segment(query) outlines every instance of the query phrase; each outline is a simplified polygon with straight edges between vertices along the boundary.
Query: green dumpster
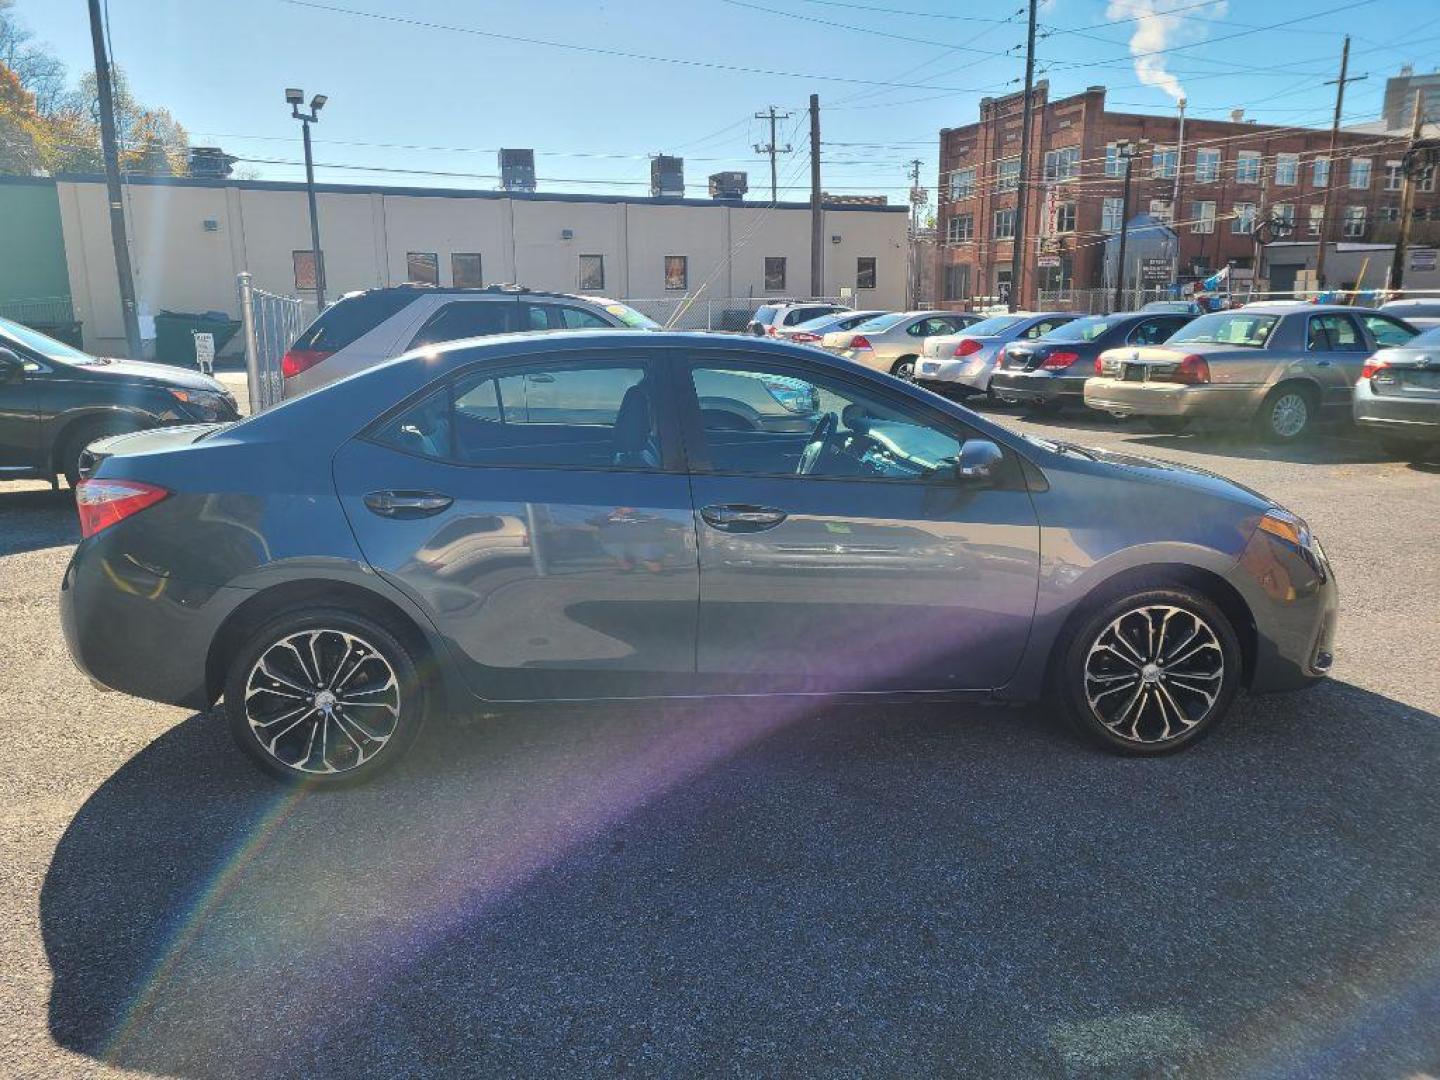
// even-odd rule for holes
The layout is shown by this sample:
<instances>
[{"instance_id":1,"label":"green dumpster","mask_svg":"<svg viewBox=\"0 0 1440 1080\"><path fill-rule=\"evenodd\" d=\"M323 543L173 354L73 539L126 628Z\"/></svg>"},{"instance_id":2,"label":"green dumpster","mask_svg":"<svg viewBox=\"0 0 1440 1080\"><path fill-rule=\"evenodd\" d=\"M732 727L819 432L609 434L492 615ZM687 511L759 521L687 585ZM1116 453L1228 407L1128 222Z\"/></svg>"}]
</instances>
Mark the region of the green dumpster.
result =
<instances>
[{"instance_id":1,"label":"green dumpster","mask_svg":"<svg viewBox=\"0 0 1440 1080\"><path fill-rule=\"evenodd\" d=\"M194 367L196 363L194 333L211 333L213 337L217 355L241 327L241 322L229 318L222 312L188 313L163 311L155 316L156 337L155 356L157 361L178 366Z\"/></svg>"}]
</instances>

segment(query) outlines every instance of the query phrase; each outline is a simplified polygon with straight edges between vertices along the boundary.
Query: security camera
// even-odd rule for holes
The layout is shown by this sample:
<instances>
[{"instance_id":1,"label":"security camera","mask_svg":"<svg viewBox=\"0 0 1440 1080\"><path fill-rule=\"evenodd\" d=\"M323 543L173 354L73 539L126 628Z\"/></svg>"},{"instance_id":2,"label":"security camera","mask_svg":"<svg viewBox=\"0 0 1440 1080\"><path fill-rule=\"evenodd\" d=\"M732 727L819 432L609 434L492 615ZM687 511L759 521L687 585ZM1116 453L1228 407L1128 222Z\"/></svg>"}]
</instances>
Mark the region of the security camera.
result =
<instances>
[{"instance_id":1,"label":"security camera","mask_svg":"<svg viewBox=\"0 0 1440 1080\"><path fill-rule=\"evenodd\" d=\"M296 88L288 88L285 92L285 98L287 103L297 106L304 102L303 90Z\"/></svg>"}]
</instances>

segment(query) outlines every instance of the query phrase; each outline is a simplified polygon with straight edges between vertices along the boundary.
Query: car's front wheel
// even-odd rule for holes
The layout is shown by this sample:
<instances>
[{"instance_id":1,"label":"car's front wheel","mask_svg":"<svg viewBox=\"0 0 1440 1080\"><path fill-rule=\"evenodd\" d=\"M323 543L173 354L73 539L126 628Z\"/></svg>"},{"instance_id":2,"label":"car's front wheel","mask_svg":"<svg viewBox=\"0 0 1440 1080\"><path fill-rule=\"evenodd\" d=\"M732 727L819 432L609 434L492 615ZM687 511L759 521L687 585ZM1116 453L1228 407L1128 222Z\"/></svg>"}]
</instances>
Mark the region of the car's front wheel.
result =
<instances>
[{"instance_id":1,"label":"car's front wheel","mask_svg":"<svg viewBox=\"0 0 1440 1080\"><path fill-rule=\"evenodd\" d=\"M1214 603L1193 589L1159 586L1134 590L1098 607L1087 617L1066 646L1058 674L1060 692L1074 722L1082 732L1112 751L1140 756L1173 752L1196 741L1214 728L1228 711L1241 679L1241 650L1232 624Z\"/></svg>"},{"instance_id":2,"label":"car's front wheel","mask_svg":"<svg viewBox=\"0 0 1440 1080\"><path fill-rule=\"evenodd\" d=\"M229 729L240 748L267 773L286 782L333 786L364 781L396 763L417 737L425 712L425 688L410 649L388 628L369 618L336 609L313 609L280 615L255 631L238 651L228 671L224 694Z\"/></svg>"}]
</instances>

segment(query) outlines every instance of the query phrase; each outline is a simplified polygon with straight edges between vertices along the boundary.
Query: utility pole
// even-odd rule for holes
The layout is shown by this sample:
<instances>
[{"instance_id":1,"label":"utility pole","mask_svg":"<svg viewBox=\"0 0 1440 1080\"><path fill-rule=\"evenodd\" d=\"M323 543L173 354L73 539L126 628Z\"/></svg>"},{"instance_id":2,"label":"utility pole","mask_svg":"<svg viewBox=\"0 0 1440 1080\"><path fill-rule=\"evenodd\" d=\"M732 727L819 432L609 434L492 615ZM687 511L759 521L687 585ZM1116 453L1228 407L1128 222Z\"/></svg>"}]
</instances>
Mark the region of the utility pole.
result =
<instances>
[{"instance_id":1,"label":"utility pole","mask_svg":"<svg viewBox=\"0 0 1440 1080\"><path fill-rule=\"evenodd\" d=\"M102 150L104 160L111 232L126 342L127 354L131 359L142 359L142 351L133 273L130 260L121 184L110 63L107 53L99 0L88 0L100 119Z\"/></svg>"},{"instance_id":2,"label":"utility pole","mask_svg":"<svg viewBox=\"0 0 1440 1080\"><path fill-rule=\"evenodd\" d=\"M823 297L824 282L823 217L822 206L821 173L820 107L818 94L811 94L809 100L811 172L811 298Z\"/></svg>"},{"instance_id":3,"label":"utility pole","mask_svg":"<svg viewBox=\"0 0 1440 1080\"><path fill-rule=\"evenodd\" d=\"M1132 181L1133 160L1139 148L1138 144L1126 139L1117 144L1117 151L1125 158L1125 168L1122 201L1122 220L1116 272L1116 285L1113 309L1116 313L1124 310L1124 291L1126 279L1126 268L1125 264Z\"/></svg>"},{"instance_id":4,"label":"utility pole","mask_svg":"<svg viewBox=\"0 0 1440 1080\"><path fill-rule=\"evenodd\" d=\"M777 145L777 134L776 130L777 120L790 118L792 114L788 112L778 113L775 106L771 104L765 112L758 112L754 115L756 119L768 119L770 136L768 144L755 144L754 149L757 153L768 154L770 165L772 204L778 203L778 187L777 154L792 152L792 146L788 143L782 148Z\"/></svg>"},{"instance_id":5,"label":"utility pole","mask_svg":"<svg viewBox=\"0 0 1440 1080\"><path fill-rule=\"evenodd\" d=\"M1028 0L1028 24L1021 141L1014 236L1012 246L1011 284L1009 310L1013 312L1024 306L1023 274L1024 270L1026 207L1029 196L1029 159L1032 125L1032 96L1034 79L1037 8L1038 0Z\"/></svg>"},{"instance_id":6,"label":"utility pole","mask_svg":"<svg viewBox=\"0 0 1440 1080\"><path fill-rule=\"evenodd\" d=\"M920 225L919 213L925 197L920 187L920 172L923 162L917 158L909 161L911 185L910 192L911 206L909 248L909 306L913 309L919 308L920 276L919 231Z\"/></svg>"},{"instance_id":7,"label":"utility pole","mask_svg":"<svg viewBox=\"0 0 1440 1080\"><path fill-rule=\"evenodd\" d=\"M1175 261L1172 273L1172 282L1178 286L1180 263L1180 230L1177 223L1187 219L1181 214L1182 179L1184 170L1184 151L1186 98L1182 97L1178 101L1179 119L1178 123L1176 165L1171 204L1171 219L1172 227L1175 231Z\"/></svg>"},{"instance_id":8,"label":"utility pole","mask_svg":"<svg viewBox=\"0 0 1440 1080\"><path fill-rule=\"evenodd\" d=\"M1336 80L1329 80L1324 85L1336 85L1336 97L1329 150L1327 183L1322 204L1322 215L1315 270L1316 285L1323 288L1327 243L1332 230L1331 217L1334 190L1337 182L1337 153L1345 87L1347 83L1366 79L1366 75L1348 77L1348 59L1350 47L1350 38L1347 34L1344 39L1339 75Z\"/></svg>"},{"instance_id":9,"label":"utility pole","mask_svg":"<svg viewBox=\"0 0 1440 1080\"><path fill-rule=\"evenodd\" d=\"M1398 290L1403 287L1404 261L1409 241L1412 221L1415 189L1426 168L1426 158L1420 154L1419 147L1425 121L1424 106L1425 92L1423 88L1416 88L1411 138L1402 166L1403 183L1400 210L1400 226L1394 249L1389 285L1391 289Z\"/></svg>"}]
</instances>

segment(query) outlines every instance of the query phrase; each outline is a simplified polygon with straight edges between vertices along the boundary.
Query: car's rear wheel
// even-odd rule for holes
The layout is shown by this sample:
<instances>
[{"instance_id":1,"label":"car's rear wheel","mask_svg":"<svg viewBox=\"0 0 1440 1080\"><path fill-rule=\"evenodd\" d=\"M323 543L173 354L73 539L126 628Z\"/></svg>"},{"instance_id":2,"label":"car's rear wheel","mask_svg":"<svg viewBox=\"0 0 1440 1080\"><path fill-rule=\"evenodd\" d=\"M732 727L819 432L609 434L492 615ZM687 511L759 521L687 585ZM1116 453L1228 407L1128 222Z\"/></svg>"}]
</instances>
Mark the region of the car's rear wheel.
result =
<instances>
[{"instance_id":1,"label":"car's rear wheel","mask_svg":"<svg viewBox=\"0 0 1440 1080\"><path fill-rule=\"evenodd\" d=\"M1134 590L1099 607L1086 618L1065 647L1059 671L1059 690L1074 722L1083 733L1112 751L1135 755L1155 755L1175 751L1203 737L1219 723L1231 705L1241 677L1241 652L1235 631L1222 611L1205 596L1188 588L1159 586Z\"/></svg>"},{"instance_id":2,"label":"car's rear wheel","mask_svg":"<svg viewBox=\"0 0 1440 1080\"><path fill-rule=\"evenodd\" d=\"M1190 426L1191 418L1184 416L1146 416L1146 425L1152 431L1163 434L1177 434L1183 432Z\"/></svg>"},{"instance_id":3,"label":"car's rear wheel","mask_svg":"<svg viewBox=\"0 0 1440 1080\"><path fill-rule=\"evenodd\" d=\"M1310 389L1291 382L1277 387L1268 394L1257 415L1260 434L1268 441L1284 443L1298 441L1312 430L1318 407L1317 397Z\"/></svg>"},{"instance_id":4,"label":"car's rear wheel","mask_svg":"<svg viewBox=\"0 0 1440 1080\"><path fill-rule=\"evenodd\" d=\"M229 669L223 693L230 732L241 749L267 773L286 782L328 786L364 782L397 762L417 737L425 714L425 687L412 652L390 629L367 617L336 609L312 609L280 615L255 631L239 649Z\"/></svg>"},{"instance_id":5,"label":"car's rear wheel","mask_svg":"<svg viewBox=\"0 0 1440 1080\"><path fill-rule=\"evenodd\" d=\"M80 478L80 464L83 453L90 444L102 438L130 430L112 421L83 421L65 435L59 447L56 461L57 471L64 475L70 487L74 490Z\"/></svg>"},{"instance_id":6,"label":"car's rear wheel","mask_svg":"<svg viewBox=\"0 0 1440 1080\"><path fill-rule=\"evenodd\" d=\"M890 372L893 375L906 381L914 382L916 367L916 357L911 356L898 359L892 366Z\"/></svg>"}]
</instances>

